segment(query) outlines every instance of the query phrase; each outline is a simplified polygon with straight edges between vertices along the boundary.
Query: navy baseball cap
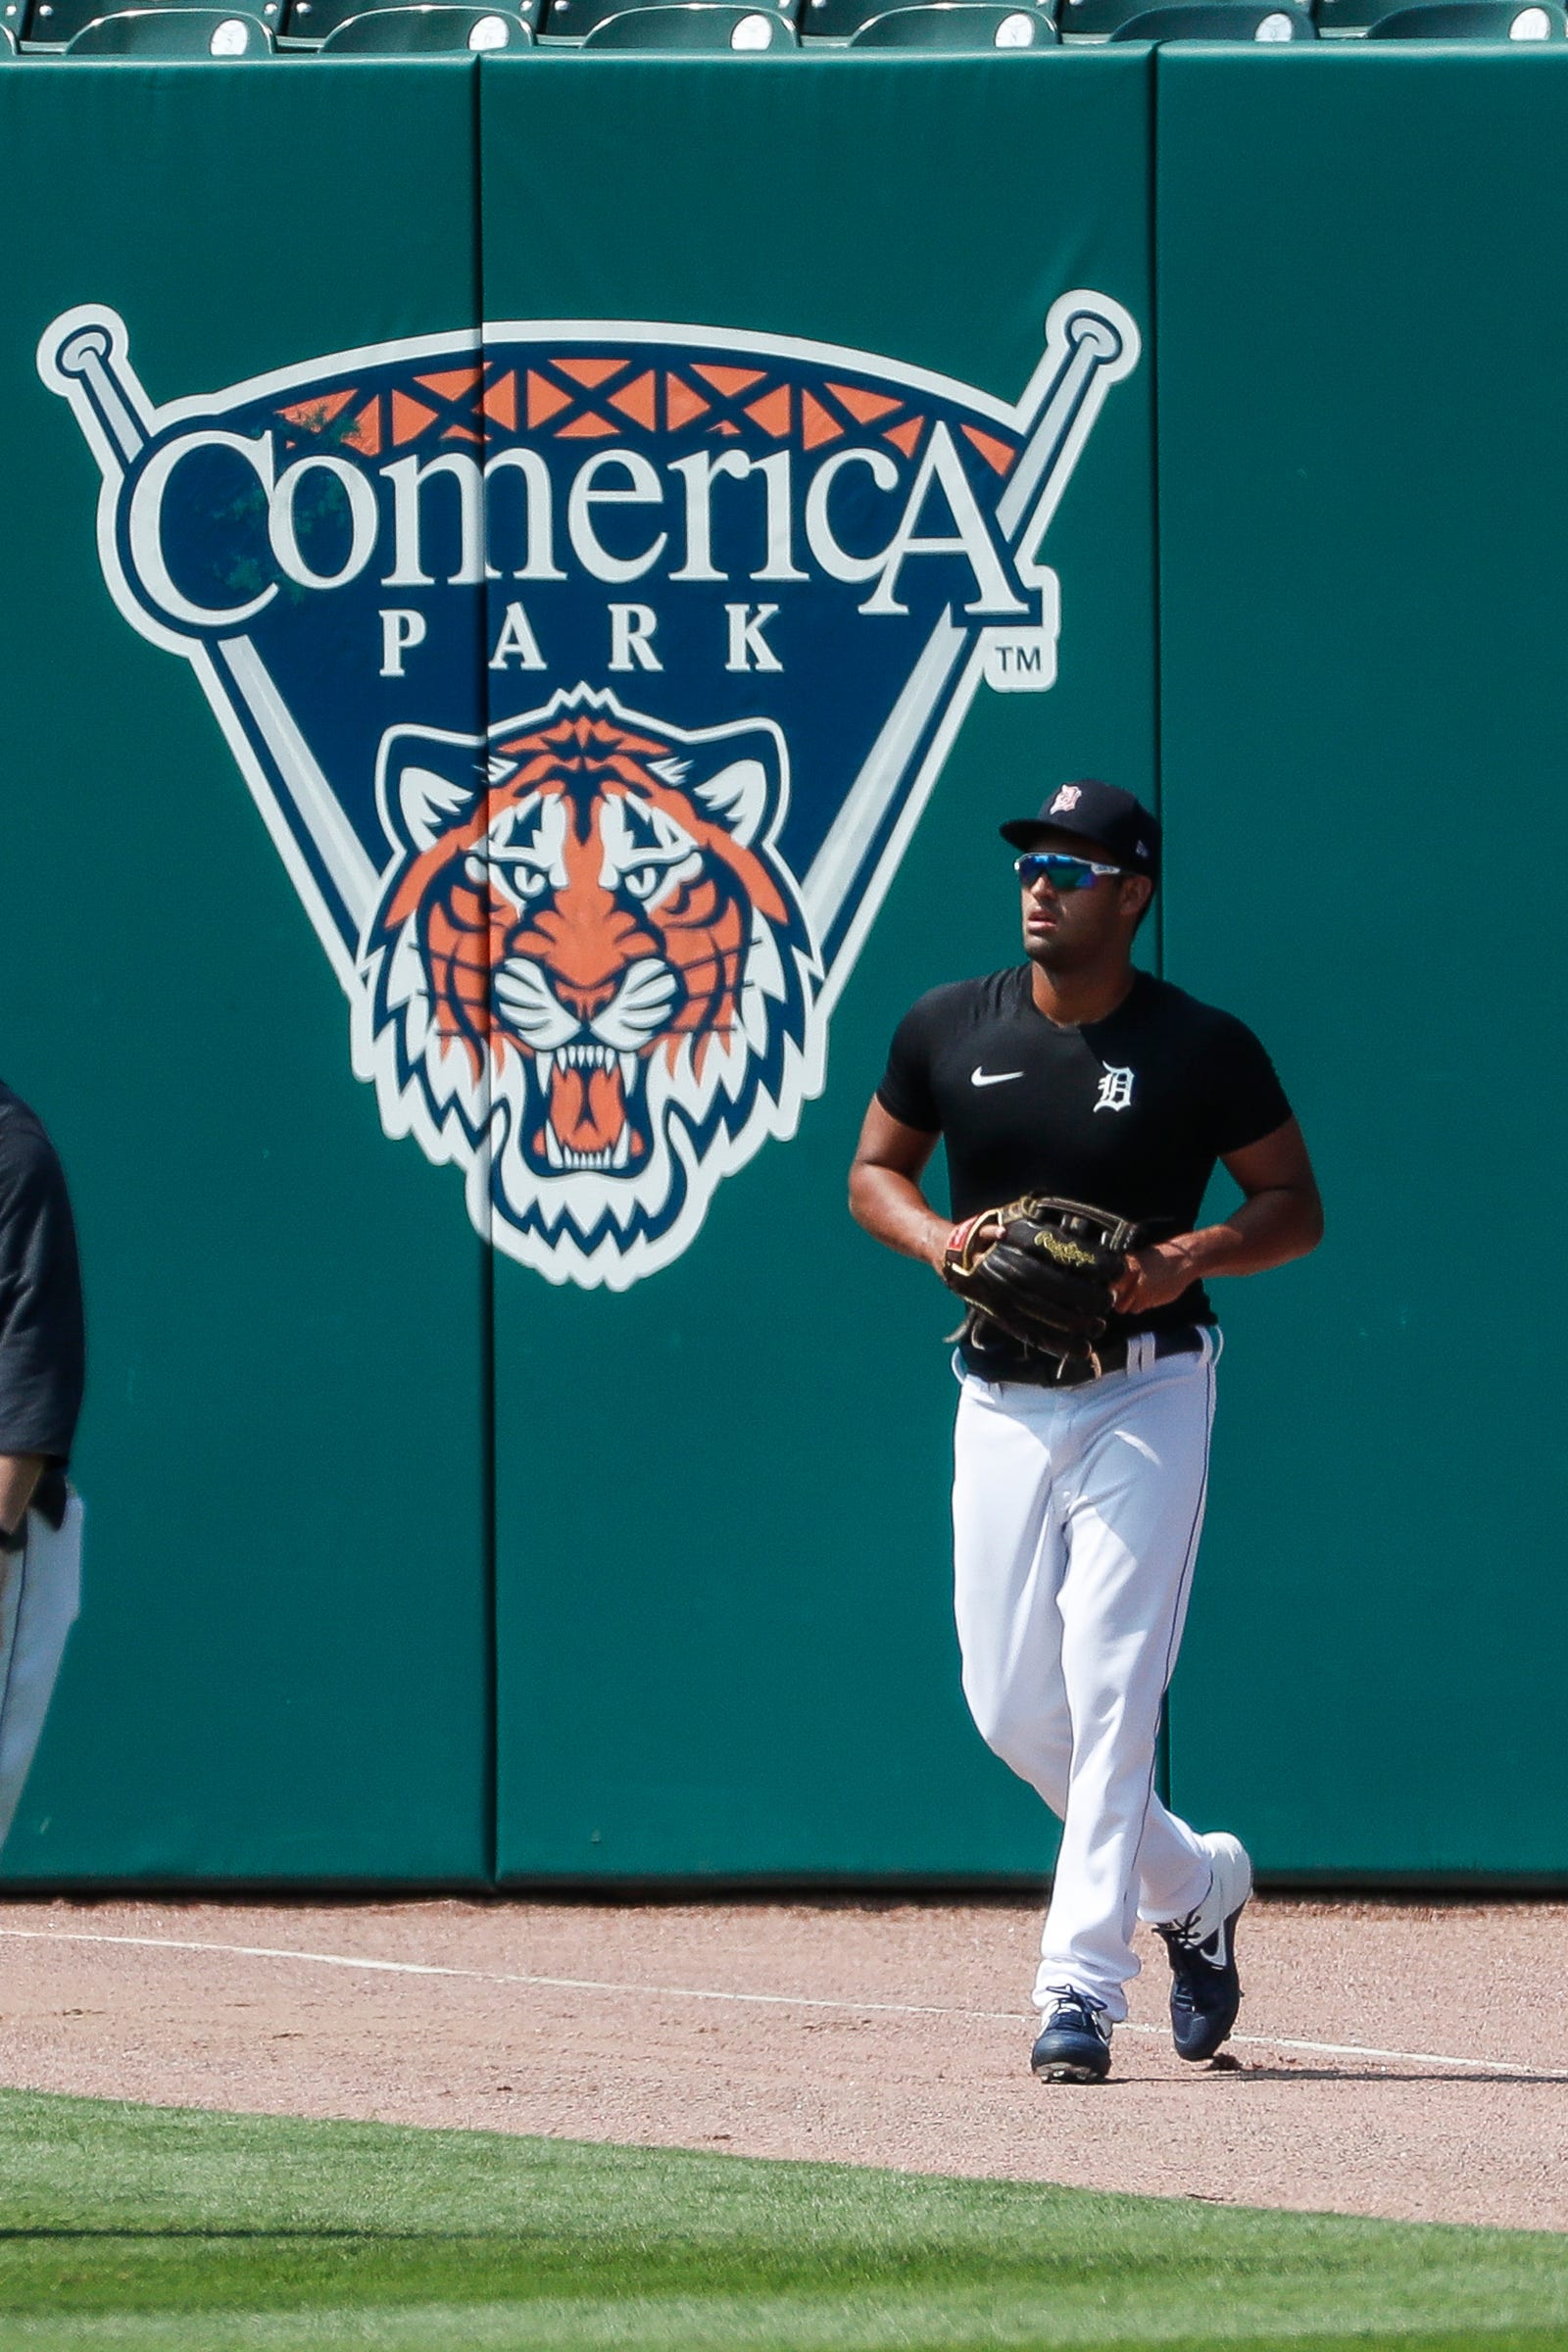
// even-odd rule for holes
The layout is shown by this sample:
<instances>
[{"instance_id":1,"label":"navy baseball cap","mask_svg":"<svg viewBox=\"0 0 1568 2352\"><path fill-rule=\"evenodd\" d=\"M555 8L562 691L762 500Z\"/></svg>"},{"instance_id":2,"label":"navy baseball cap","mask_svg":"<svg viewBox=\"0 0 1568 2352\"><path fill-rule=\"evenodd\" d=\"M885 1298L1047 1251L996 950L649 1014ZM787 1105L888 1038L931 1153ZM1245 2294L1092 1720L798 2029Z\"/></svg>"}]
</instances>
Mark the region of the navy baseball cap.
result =
<instances>
[{"instance_id":1,"label":"navy baseball cap","mask_svg":"<svg viewBox=\"0 0 1568 2352\"><path fill-rule=\"evenodd\" d=\"M1000 828L1003 837L1016 848L1028 851L1048 832L1061 832L1081 836L1087 844L1102 849L1126 871L1160 878L1161 829L1158 821L1130 792L1096 779L1082 779L1061 785L1033 817L1010 821Z\"/></svg>"}]
</instances>

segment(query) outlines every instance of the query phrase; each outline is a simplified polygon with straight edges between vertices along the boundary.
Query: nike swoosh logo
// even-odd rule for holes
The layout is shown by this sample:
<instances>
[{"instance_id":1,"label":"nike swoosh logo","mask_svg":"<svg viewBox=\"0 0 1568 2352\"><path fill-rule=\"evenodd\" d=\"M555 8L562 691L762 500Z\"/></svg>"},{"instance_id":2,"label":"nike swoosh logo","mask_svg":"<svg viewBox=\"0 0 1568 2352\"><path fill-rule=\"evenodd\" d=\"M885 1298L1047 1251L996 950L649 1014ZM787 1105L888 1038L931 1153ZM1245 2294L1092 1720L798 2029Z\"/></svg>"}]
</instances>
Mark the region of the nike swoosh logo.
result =
<instances>
[{"instance_id":1,"label":"nike swoosh logo","mask_svg":"<svg viewBox=\"0 0 1568 2352\"><path fill-rule=\"evenodd\" d=\"M978 1064L971 1073L970 1083L977 1088L992 1086L1021 1078L1024 1073L1020 1071L987 1074Z\"/></svg>"}]
</instances>

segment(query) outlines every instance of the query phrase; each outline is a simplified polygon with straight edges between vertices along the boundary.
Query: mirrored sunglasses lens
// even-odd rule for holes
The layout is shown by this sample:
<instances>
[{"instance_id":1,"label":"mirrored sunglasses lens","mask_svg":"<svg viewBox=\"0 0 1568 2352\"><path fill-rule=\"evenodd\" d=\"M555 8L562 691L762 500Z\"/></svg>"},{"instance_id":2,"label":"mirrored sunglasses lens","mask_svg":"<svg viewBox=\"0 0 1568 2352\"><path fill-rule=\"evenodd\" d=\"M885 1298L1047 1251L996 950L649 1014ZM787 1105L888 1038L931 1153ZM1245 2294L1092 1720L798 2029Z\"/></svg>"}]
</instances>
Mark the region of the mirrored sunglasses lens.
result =
<instances>
[{"instance_id":1,"label":"mirrored sunglasses lens","mask_svg":"<svg viewBox=\"0 0 1568 2352\"><path fill-rule=\"evenodd\" d=\"M1027 888L1042 878L1048 879L1056 893L1072 893L1092 883L1095 878L1091 863L1066 855L1055 853L1030 853L1015 859L1015 868Z\"/></svg>"}]
</instances>

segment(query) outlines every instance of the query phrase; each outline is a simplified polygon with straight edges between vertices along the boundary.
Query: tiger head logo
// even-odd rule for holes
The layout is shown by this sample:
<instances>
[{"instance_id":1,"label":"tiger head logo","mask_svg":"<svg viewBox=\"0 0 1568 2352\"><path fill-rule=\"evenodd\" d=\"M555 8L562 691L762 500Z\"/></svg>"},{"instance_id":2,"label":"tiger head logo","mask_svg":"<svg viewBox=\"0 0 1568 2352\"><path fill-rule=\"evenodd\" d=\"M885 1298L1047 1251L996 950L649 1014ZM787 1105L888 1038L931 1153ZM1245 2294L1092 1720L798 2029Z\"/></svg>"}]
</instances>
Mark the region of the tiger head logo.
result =
<instances>
[{"instance_id":1,"label":"tiger head logo","mask_svg":"<svg viewBox=\"0 0 1568 2352\"><path fill-rule=\"evenodd\" d=\"M803 1097L820 1084L819 963L794 880L776 848L789 798L783 738L769 721L689 733L622 711L610 695L581 689L476 738L394 728L381 744L377 800L392 854L361 947L355 1064L375 1082L389 1132L437 1131L447 1156L470 1161L470 1210L499 1246L554 1280L622 1287L685 1248L715 1184L771 1136L793 1134Z\"/></svg>"}]
</instances>

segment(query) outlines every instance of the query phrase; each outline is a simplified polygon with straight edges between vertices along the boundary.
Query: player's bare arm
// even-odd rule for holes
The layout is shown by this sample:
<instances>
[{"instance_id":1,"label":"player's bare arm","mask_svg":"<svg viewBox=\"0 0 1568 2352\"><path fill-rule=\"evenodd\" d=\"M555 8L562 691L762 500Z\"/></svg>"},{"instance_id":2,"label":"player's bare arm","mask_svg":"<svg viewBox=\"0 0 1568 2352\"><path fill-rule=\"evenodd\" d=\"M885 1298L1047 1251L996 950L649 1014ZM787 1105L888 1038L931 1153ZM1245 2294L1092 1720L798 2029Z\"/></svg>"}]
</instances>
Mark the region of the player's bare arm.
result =
<instances>
[{"instance_id":1,"label":"player's bare arm","mask_svg":"<svg viewBox=\"0 0 1568 2352\"><path fill-rule=\"evenodd\" d=\"M1122 1312L1142 1312L1174 1301L1194 1281L1212 1276L1238 1276L1267 1271L1309 1253L1322 1238L1324 1221L1320 1196L1298 1121L1293 1117L1270 1135L1223 1158L1222 1163L1245 1197L1223 1221L1130 1253L1126 1275L1115 1288L1116 1306Z\"/></svg>"},{"instance_id":2,"label":"player's bare arm","mask_svg":"<svg viewBox=\"0 0 1568 2352\"><path fill-rule=\"evenodd\" d=\"M875 1239L901 1253L940 1267L952 1221L933 1209L920 1189L919 1180L933 1153L939 1137L903 1124L873 1099L865 1115L848 1182L851 1214Z\"/></svg>"},{"instance_id":3,"label":"player's bare arm","mask_svg":"<svg viewBox=\"0 0 1568 2352\"><path fill-rule=\"evenodd\" d=\"M0 1532L9 1533L19 1528L23 1523L45 1465L44 1456L38 1453L0 1453Z\"/></svg>"}]
</instances>

